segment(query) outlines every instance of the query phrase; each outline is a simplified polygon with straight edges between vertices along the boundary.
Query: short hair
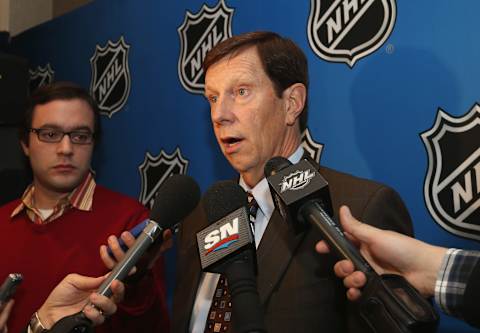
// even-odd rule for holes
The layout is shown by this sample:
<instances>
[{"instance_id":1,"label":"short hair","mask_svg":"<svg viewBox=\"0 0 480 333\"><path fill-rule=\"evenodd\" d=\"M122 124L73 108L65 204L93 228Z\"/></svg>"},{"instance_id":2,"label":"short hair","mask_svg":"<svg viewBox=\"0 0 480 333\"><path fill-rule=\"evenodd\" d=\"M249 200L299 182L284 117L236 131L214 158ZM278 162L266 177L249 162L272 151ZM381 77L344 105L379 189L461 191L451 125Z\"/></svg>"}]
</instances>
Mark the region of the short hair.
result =
<instances>
[{"instance_id":1,"label":"short hair","mask_svg":"<svg viewBox=\"0 0 480 333\"><path fill-rule=\"evenodd\" d=\"M56 100L67 100L80 99L88 104L94 115L94 132L95 142L98 142L101 134L100 117L100 111L95 101L88 92L88 91L76 84L71 82L56 82L38 87L31 95L28 101L24 116L20 124L19 132L20 140L28 146L28 137L29 131L32 125L33 115L35 107L39 105L43 105Z\"/></svg>"},{"instance_id":2,"label":"short hair","mask_svg":"<svg viewBox=\"0 0 480 333\"><path fill-rule=\"evenodd\" d=\"M264 70L267 75L273 84L277 97L281 97L284 90L296 83L300 83L304 84L308 92L308 65L306 57L302 50L291 40L283 37L273 32L263 31L245 33L234 36L218 44L208 52L203 63L203 68L205 75L209 67L228 56L232 57L249 47L255 46ZM302 111L299 121L301 133L305 130L307 125L308 111L308 93L307 95L304 110Z\"/></svg>"}]
</instances>

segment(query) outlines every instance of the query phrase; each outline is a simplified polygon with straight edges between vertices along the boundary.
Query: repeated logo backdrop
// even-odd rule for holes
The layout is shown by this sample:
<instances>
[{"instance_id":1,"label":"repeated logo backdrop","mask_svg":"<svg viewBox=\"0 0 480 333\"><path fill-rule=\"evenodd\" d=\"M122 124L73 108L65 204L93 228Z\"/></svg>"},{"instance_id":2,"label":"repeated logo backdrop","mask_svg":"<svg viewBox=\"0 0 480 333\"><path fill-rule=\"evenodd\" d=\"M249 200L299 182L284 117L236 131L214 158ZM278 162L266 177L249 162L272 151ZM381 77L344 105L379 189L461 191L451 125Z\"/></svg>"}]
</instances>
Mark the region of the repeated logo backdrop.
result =
<instances>
[{"instance_id":1,"label":"repeated logo backdrop","mask_svg":"<svg viewBox=\"0 0 480 333\"><path fill-rule=\"evenodd\" d=\"M91 67L91 76L90 93L97 102L102 114L112 117L113 114L121 110L127 100L130 90L131 82L128 61L128 51L130 46L126 44L123 35L116 43L109 40L105 48L97 45L94 54L90 59Z\"/></svg>"},{"instance_id":2,"label":"repeated logo backdrop","mask_svg":"<svg viewBox=\"0 0 480 333\"><path fill-rule=\"evenodd\" d=\"M47 63L45 67L39 66L38 66L34 69L30 69L29 72L29 88L30 92L34 91L37 88L46 84L52 83L54 80L54 76L55 72L54 71L49 63Z\"/></svg>"},{"instance_id":3,"label":"repeated logo backdrop","mask_svg":"<svg viewBox=\"0 0 480 333\"><path fill-rule=\"evenodd\" d=\"M303 134L304 145L316 160L329 167L389 184L399 192L405 201L414 221L416 236L423 240L445 246L479 249L480 225L479 106L480 94L477 79L480 75L477 15L480 5L477 0L464 0L454 4L447 0L407 1L383 0L303 0L185 0L168 2L121 0L97 0L79 10L30 30L14 38L12 42L16 52L30 59L32 86L55 80L73 80L90 90L102 107L104 136L95 151L94 165L99 183L136 198L149 206L158 186L172 173L187 173L195 178L204 191L217 180L234 177L235 173L221 155L211 128L208 104L202 95L204 75L201 65L207 51L222 40L238 33L257 30L271 30L293 39L305 52L309 60L310 86L309 129ZM443 316L439 332L474 332L470 327ZM169 252L167 259L169 298L173 290L174 252Z\"/></svg>"}]
</instances>

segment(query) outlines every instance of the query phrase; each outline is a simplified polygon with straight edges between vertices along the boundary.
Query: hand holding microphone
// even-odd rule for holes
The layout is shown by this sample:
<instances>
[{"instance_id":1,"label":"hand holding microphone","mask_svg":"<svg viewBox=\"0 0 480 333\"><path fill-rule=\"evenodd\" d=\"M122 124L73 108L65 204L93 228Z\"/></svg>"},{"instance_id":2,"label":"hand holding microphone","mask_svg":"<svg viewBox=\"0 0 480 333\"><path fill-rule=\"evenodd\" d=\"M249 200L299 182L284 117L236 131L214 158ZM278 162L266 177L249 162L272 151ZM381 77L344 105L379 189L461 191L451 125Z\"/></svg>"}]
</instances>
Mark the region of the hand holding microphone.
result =
<instances>
[{"instance_id":1,"label":"hand holding microphone","mask_svg":"<svg viewBox=\"0 0 480 333\"><path fill-rule=\"evenodd\" d=\"M339 213L339 218L343 227L350 239L356 243L378 273L389 273L402 275L425 297L434 296L435 284L446 250L445 248L430 245L421 241L393 231L379 229L359 221L352 215L348 207L342 206ZM344 284L348 288L347 297L355 302L361 296L360 288L364 287L367 281L366 277L363 273L356 271L351 262L344 260L335 263L335 274L344 280ZM328 253L329 249L326 242L322 241L317 244L316 249L318 253Z\"/></svg>"},{"instance_id":2,"label":"hand holding microphone","mask_svg":"<svg viewBox=\"0 0 480 333\"><path fill-rule=\"evenodd\" d=\"M359 270L368 274L372 270L368 262L362 257L357 248L348 241L338 225L331 217L333 213L328 183L319 173L317 168L310 161L302 160L294 166L287 159L280 157L275 157L268 161L265 167L265 173L276 207L282 216L297 234L313 226L319 230L339 258L351 260Z\"/></svg>"},{"instance_id":3,"label":"hand holding microphone","mask_svg":"<svg viewBox=\"0 0 480 333\"><path fill-rule=\"evenodd\" d=\"M378 275L363 257L360 252L345 236L339 225L331 219L333 215L328 184L318 171L319 167L313 161L305 159L294 165L282 157L275 157L268 162L265 167L265 173L276 207L286 222L290 224L294 232L299 233L303 232L310 227L316 228L322 235L329 248L336 254L339 259L347 259L352 262L356 269L366 276L367 282L357 308L360 315L368 326L375 332L406 333L435 332L438 324L438 315L428 302L401 276L392 274Z\"/></svg>"},{"instance_id":4,"label":"hand holding microphone","mask_svg":"<svg viewBox=\"0 0 480 333\"><path fill-rule=\"evenodd\" d=\"M197 206L200 196L200 191L198 186L192 178L184 175L174 175L168 178L158 192L152 209L150 214L150 218L145 228L133 243L127 252L113 268L113 269L97 290L98 295L110 297L112 294L111 285L116 280L123 281L141 258L143 261L137 270L142 271L148 270L153 261L159 256L157 249L162 245L163 239L158 237L168 229L175 230L180 222ZM74 315L66 317L56 323L52 330L56 333L64 333L72 331L77 332L91 332L91 321L86 318L83 312ZM149 248L153 244L153 248L149 252ZM105 255L108 255L105 250Z\"/></svg>"},{"instance_id":5,"label":"hand holding microphone","mask_svg":"<svg viewBox=\"0 0 480 333\"><path fill-rule=\"evenodd\" d=\"M60 320L73 314L77 313L83 309L83 313L87 319L91 321L92 326L96 326L102 324L107 316L111 315L117 311L116 303L118 303L123 299L124 291L124 285L119 281L115 281L111 286L113 293L111 298L91 292L99 287L101 283L105 280L106 276L96 278L83 276L76 274L69 274L55 287L37 312L36 315L42 326L49 329ZM85 307L86 301L94 305ZM55 329L62 333L57 324ZM50 332L57 332L53 330Z\"/></svg>"},{"instance_id":6,"label":"hand holding microphone","mask_svg":"<svg viewBox=\"0 0 480 333\"><path fill-rule=\"evenodd\" d=\"M141 271L148 269L159 255L158 248L162 249L163 239L160 235L171 235L167 230L175 230L177 226L197 205L200 198L200 191L198 186L192 178L184 175L174 175L167 179L158 192L153 205L148 223L142 232L133 243L127 252L114 267L109 277L98 290L100 294L108 296L109 292L108 289L109 285L114 279L123 280L135 265L140 258L146 254L144 266L137 268ZM153 243L154 245L153 251L146 252Z\"/></svg>"}]
</instances>

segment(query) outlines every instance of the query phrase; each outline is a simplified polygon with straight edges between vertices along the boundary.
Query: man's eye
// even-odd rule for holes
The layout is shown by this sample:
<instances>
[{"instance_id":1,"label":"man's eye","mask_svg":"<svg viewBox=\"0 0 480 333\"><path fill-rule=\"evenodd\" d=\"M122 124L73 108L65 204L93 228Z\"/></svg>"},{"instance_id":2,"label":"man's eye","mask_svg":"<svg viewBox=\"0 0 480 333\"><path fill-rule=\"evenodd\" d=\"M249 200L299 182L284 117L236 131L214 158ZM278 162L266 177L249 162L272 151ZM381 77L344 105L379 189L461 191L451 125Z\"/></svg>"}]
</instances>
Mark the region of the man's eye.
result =
<instances>
[{"instance_id":1,"label":"man's eye","mask_svg":"<svg viewBox=\"0 0 480 333\"><path fill-rule=\"evenodd\" d=\"M85 133L81 132L73 132L72 131L71 136L72 141L79 143L83 143L89 141L91 134L86 132Z\"/></svg>"},{"instance_id":2,"label":"man's eye","mask_svg":"<svg viewBox=\"0 0 480 333\"><path fill-rule=\"evenodd\" d=\"M50 139L59 137L60 133L61 132L55 131L49 130L51 131L45 131L42 133L41 133L43 137Z\"/></svg>"},{"instance_id":3,"label":"man's eye","mask_svg":"<svg viewBox=\"0 0 480 333\"><path fill-rule=\"evenodd\" d=\"M216 96L209 96L209 98L208 98L211 103L216 103L218 99L218 97Z\"/></svg>"},{"instance_id":4,"label":"man's eye","mask_svg":"<svg viewBox=\"0 0 480 333\"><path fill-rule=\"evenodd\" d=\"M247 94L247 89L243 88L241 88L238 90L238 94L241 96L243 96Z\"/></svg>"}]
</instances>

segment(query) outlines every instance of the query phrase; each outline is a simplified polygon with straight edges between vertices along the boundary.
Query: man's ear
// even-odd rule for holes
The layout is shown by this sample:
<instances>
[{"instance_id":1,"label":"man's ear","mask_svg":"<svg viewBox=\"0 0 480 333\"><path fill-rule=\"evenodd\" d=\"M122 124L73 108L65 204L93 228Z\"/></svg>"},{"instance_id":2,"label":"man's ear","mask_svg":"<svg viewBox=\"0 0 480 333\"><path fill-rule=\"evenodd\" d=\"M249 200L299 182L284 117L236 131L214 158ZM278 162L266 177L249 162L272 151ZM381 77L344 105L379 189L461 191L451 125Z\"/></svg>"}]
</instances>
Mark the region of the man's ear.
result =
<instances>
[{"instance_id":1,"label":"man's ear","mask_svg":"<svg viewBox=\"0 0 480 333\"><path fill-rule=\"evenodd\" d=\"M286 110L287 116L286 114L286 119L287 125L291 126L295 124L296 121L299 117L303 110L305 106L306 96L307 91L305 85L301 83L295 83L283 91L285 102Z\"/></svg>"},{"instance_id":2,"label":"man's ear","mask_svg":"<svg viewBox=\"0 0 480 333\"><path fill-rule=\"evenodd\" d=\"M26 156L29 157L29 148L23 140L20 140L20 144L23 151Z\"/></svg>"}]
</instances>

